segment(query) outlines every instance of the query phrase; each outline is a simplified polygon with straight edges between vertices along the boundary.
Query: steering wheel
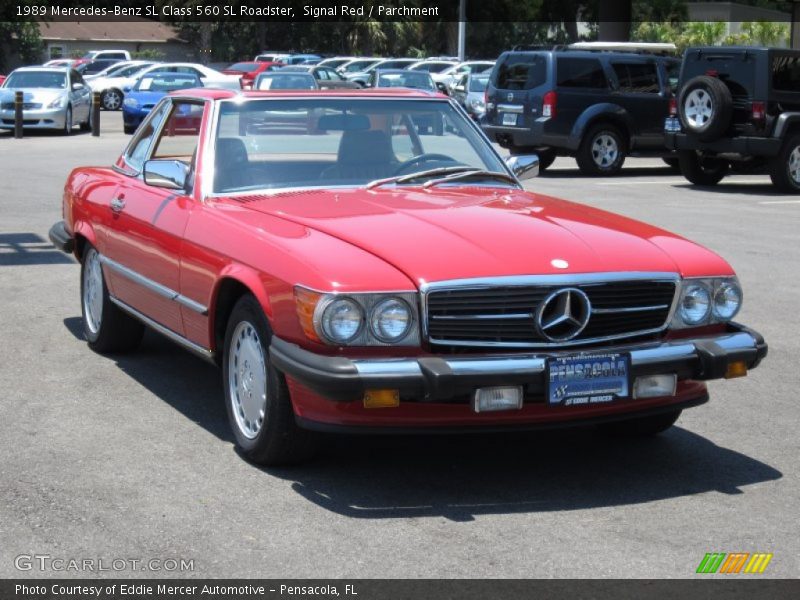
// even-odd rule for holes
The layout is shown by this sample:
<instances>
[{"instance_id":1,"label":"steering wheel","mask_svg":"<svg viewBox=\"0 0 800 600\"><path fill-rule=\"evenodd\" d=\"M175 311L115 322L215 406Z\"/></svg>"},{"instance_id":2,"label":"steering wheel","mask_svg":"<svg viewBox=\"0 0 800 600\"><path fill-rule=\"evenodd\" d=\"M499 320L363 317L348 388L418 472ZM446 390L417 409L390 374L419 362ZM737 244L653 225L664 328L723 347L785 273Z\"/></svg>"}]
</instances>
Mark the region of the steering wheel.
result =
<instances>
[{"instance_id":1,"label":"steering wheel","mask_svg":"<svg viewBox=\"0 0 800 600\"><path fill-rule=\"evenodd\" d=\"M427 162L437 161L444 162L456 162L452 157L438 153L424 153L407 160L400 164L394 172L393 175L400 175L404 174L412 167Z\"/></svg>"}]
</instances>

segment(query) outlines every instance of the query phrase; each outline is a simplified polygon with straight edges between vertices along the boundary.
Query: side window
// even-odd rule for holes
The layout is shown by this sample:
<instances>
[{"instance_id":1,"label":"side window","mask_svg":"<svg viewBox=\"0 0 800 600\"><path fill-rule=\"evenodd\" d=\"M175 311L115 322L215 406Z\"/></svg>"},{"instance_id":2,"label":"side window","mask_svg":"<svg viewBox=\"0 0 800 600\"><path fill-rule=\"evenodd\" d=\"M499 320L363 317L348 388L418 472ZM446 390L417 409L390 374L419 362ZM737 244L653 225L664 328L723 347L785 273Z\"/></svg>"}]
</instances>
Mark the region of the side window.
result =
<instances>
[{"instance_id":1,"label":"side window","mask_svg":"<svg viewBox=\"0 0 800 600\"><path fill-rule=\"evenodd\" d=\"M338 72L333 69L329 69L328 71L331 80L340 81L344 80L344 76L343 78Z\"/></svg>"},{"instance_id":2,"label":"side window","mask_svg":"<svg viewBox=\"0 0 800 600\"><path fill-rule=\"evenodd\" d=\"M151 117L141 125L129 147L125 157L125 160L128 165L137 171L141 171L143 164L147 157L150 146L168 109L169 105L166 103L161 105L155 112L151 113Z\"/></svg>"},{"instance_id":3,"label":"side window","mask_svg":"<svg viewBox=\"0 0 800 600\"><path fill-rule=\"evenodd\" d=\"M621 92L632 93L657 93L660 91L657 70L655 64L639 63L611 63L619 82Z\"/></svg>"},{"instance_id":4,"label":"side window","mask_svg":"<svg viewBox=\"0 0 800 600\"><path fill-rule=\"evenodd\" d=\"M667 80L670 90L674 93L676 93L678 89L679 80L681 65L681 61L668 61L665 65Z\"/></svg>"},{"instance_id":5,"label":"side window","mask_svg":"<svg viewBox=\"0 0 800 600\"><path fill-rule=\"evenodd\" d=\"M544 55L532 53L511 53L498 66L495 76L495 84L498 89L519 90L531 89L544 84L547 78L547 62Z\"/></svg>"},{"instance_id":6,"label":"side window","mask_svg":"<svg viewBox=\"0 0 800 600\"><path fill-rule=\"evenodd\" d=\"M204 107L203 103L175 102L158 139L155 144L151 157L155 159L175 159L191 165L198 142Z\"/></svg>"},{"instance_id":7,"label":"side window","mask_svg":"<svg viewBox=\"0 0 800 600\"><path fill-rule=\"evenodd\" d=\"M607 88L607 81L601 64L599 60L594 58L579 58L557 57L557 85L561 87L572 88L582 88L603 89Z\"/></svg>"},{"instance_id":8,"label":"side window","mask_svg":"<svg viewBox=\"0 0 800 600\"><path fill-rule=\"evenodd\" d=\"M773 58L772 88L776 90L787 91L797 91L800 87L800 57L794 56L782 56L778 55Z\"/></svg>"},{"instance_id":9,"label":"side window","mask_svg":"<svg viewBox=\"0 0 800 600\"><path fill-rule=\"evenodd\" d=\"M329 76L326 70L324 69L317 69L314 73L316 78L323 81L327 81L329 80Z\"/></svg>"}]
</instances>

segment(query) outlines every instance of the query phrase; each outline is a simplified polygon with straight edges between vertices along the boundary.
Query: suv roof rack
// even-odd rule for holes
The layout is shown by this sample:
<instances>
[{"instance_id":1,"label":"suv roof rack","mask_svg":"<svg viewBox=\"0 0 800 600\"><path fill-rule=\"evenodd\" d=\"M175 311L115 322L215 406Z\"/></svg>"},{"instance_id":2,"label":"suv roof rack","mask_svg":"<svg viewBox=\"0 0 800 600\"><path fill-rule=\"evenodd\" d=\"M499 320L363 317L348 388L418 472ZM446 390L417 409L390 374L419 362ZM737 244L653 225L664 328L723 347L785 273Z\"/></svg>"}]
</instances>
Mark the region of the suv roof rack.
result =
<instances>
[{"instance_id":1,"label":"suv roof rack","mask_svg":"<svg viewBox=\"0 0 800 600\"><path fill-rule=\"evenodd\" d=\"M606 52L624 52L654 54L666 55L673 54L677 54L677 48L674 43L636 42L611 42L597 41L587 42L583 41L570 44L566 47L571 50L576 50Z\"/></svg>"}]
</instances>

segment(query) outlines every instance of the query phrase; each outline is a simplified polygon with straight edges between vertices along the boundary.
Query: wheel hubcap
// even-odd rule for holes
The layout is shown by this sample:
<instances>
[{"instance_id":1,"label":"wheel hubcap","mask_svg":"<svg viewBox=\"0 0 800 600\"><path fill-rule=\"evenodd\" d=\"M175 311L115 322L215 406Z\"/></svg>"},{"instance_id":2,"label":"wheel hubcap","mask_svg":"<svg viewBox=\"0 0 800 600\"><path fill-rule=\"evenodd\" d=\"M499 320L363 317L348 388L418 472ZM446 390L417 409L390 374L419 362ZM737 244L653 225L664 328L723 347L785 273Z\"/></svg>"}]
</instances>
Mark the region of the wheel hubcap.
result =
<instances>
[{"instance_id":1,"label":"wheel hubcap","mask_svg":"<svg viewBox=\"0 0 800 600\"><path fill-rule=\"evenodd\" d=\"M83 297L84 311L86 324L91 333L97 334L100 328L102 321L102 316L103 300L102 295L103 287L102 270L97 252L92 249L87 255L84 269L83 292Z\"/></svg>"},{"instance_id":2,"label":"wheel hubcap","mask_svg":"<svg viewBox=\"0 0 800 600\"><path fill-rule=\"evenodd\" d=\"M120 105L120 97L118 93L114 92L106 93L104 103L106 109L111 110L116 110Z\"/></svg>"},{"instance_id":3,"label":"wheel hubcap","mask_svg":"<svg viewBox=\"0 0 800 600\"><path fill-rule=\"evenodd\" d=\"M616 139L612 136L608 134L600 134L594 140L592 146L592 157L594 161L598 166L606 168L613 164L617 160L619 153L618 145Z\"/></svg>"},{"instance_id":4,"label":"wheel hubcap","mask_svg":"<svg viewBox=\"0 0 800 600\"><path fill-rule=\"evenodd\" d=\"M249 439L255 438L263 426L267 400L267 384L266 365L262 345L257 332L251 323L245 321L237 324L232 337L228 367L229 390L233 413L240 432Z\"/></svg>"},{"instance_id":5,"label":"wheel hubcap","mask_svg":"<svg viewBox=\"0 0 800 600\"><path fill-rule=\"evenodd\" d=\"M690 125L694 127L701 127L705 125L713 115L713 104L710 96L704 89L697 89L689 93L685 101L684 110L686 118Z\"/></svg>"},{"instance_id":6,"label":"wheel hubcap","mask_svg":"<svg viewBox=\"0 0 800 600\"><path fill-rule=\"evenodd\" d=\"M788 166L789 174L794 183L800 186L800 146L794 148L789 157Z\"/></svg>"}]
</instances>

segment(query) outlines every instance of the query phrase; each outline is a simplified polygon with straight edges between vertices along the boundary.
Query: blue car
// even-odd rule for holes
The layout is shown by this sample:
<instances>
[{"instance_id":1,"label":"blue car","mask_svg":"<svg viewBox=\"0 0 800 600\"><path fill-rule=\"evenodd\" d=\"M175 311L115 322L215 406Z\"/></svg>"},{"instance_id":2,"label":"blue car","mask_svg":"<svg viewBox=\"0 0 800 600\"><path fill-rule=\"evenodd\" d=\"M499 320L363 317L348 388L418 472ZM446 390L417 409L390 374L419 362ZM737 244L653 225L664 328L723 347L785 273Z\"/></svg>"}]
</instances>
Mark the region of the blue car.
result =
<instances>
[{"instance_id":1,"label":"blue car","mask_svg":"<svg viewBox=\"0 0 800 600\"><path fill-rule=\"evenodd\" d=\"M201 80L194 74L165 72L153 71L142 76L130 90L126 92L123 107L123 114L124 130L126 134L132 134L157 103L162 98L170 92L177 90L203 87Z\"/></svg>"}]
</instances>

